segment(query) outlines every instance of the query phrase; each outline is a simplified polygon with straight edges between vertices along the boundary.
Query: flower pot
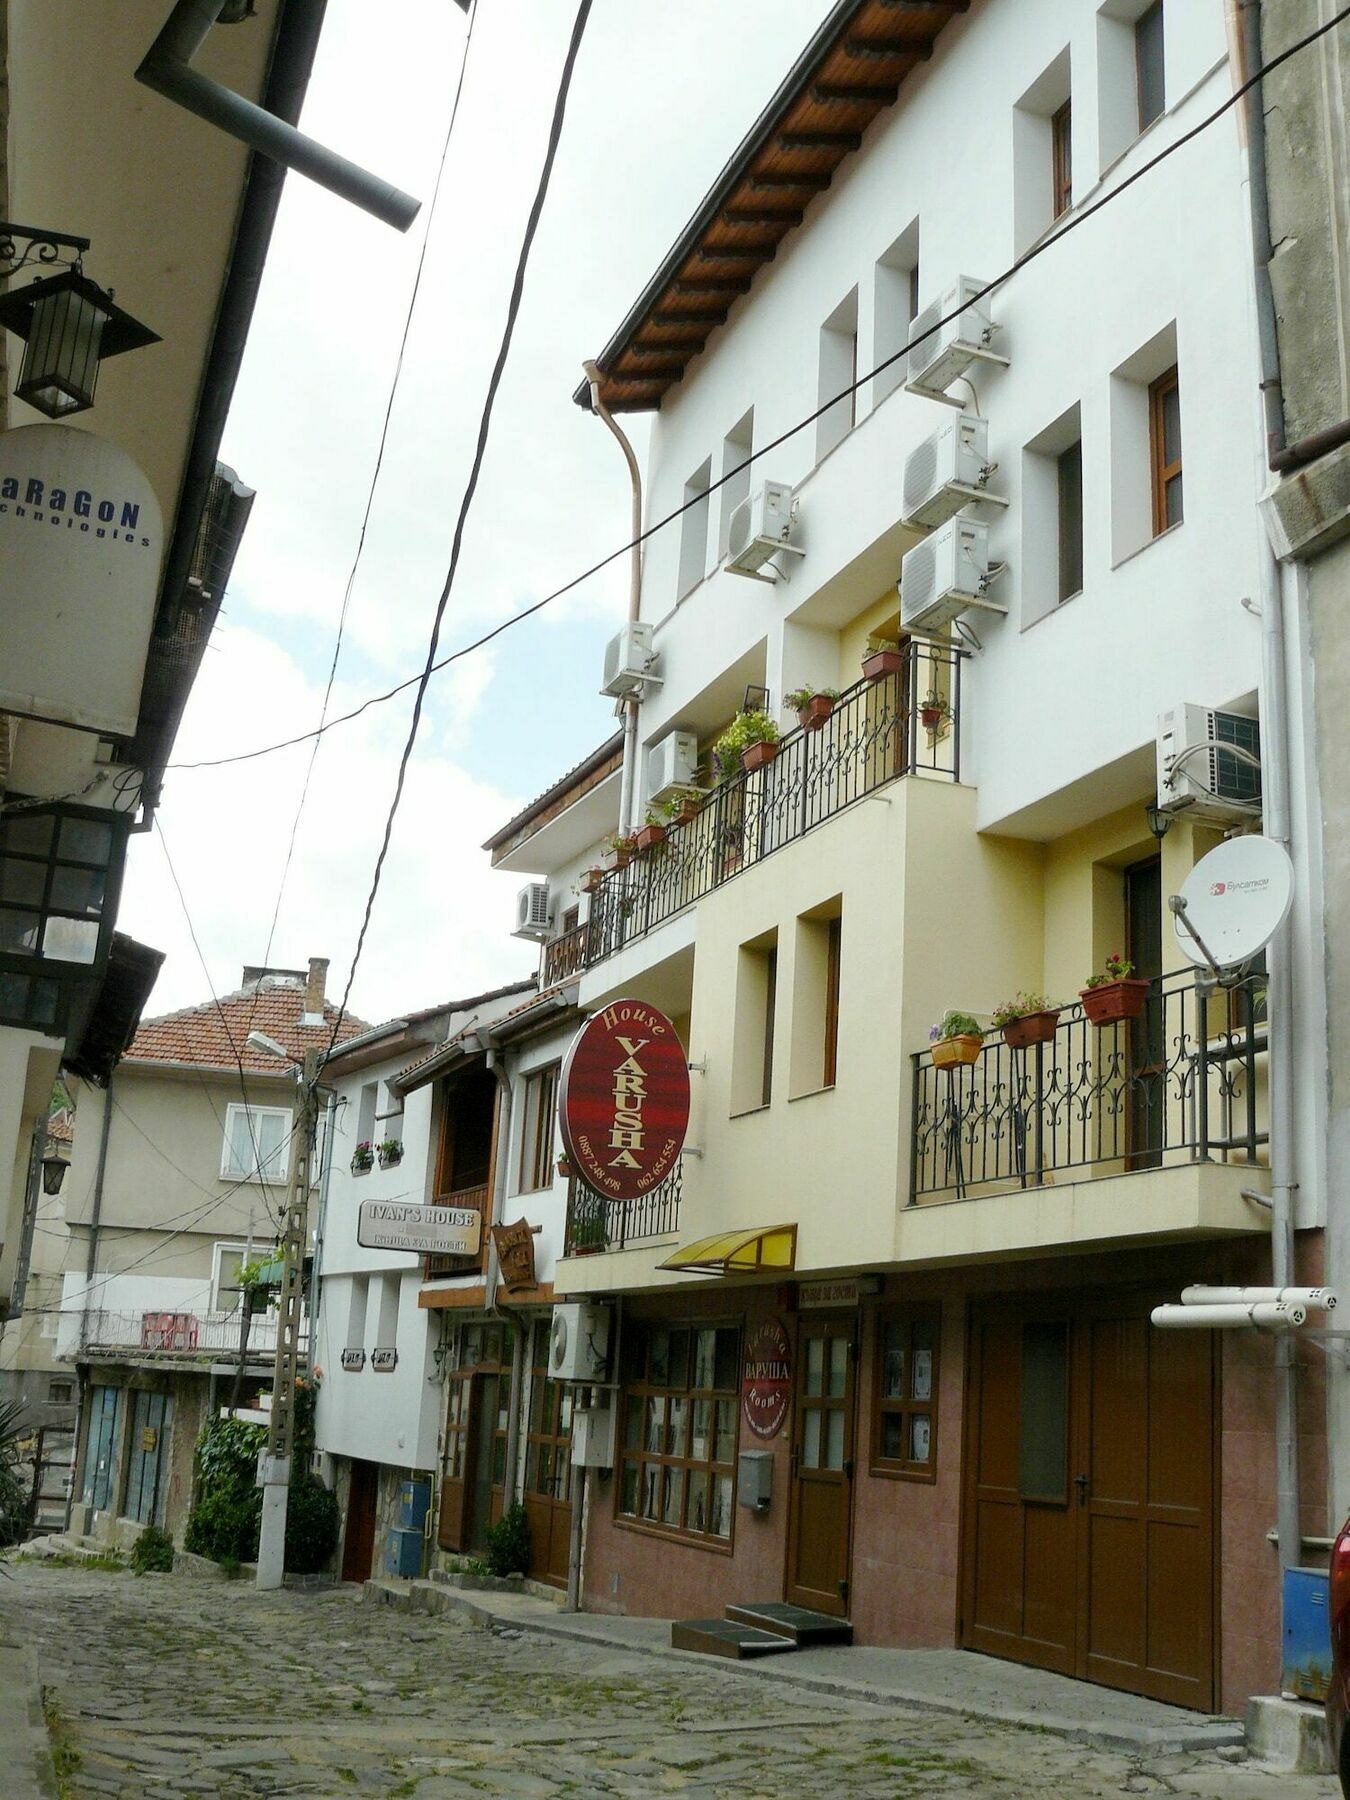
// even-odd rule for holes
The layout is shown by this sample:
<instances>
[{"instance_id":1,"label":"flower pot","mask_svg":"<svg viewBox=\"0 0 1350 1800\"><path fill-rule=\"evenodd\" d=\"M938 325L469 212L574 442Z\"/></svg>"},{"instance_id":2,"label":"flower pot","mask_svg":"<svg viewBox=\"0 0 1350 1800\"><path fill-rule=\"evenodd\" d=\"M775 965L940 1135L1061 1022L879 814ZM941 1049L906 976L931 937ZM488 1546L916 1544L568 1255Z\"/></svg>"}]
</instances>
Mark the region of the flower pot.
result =
<instances>
[{"instance_id":1,"label":"flower pot","mask_svg":"<svg viewBox=\"0 0 1350 1800\"><path fill-rule=\"evenodd\" d=\"M972 1065L978 1061L983 1047L983 1038L972 1034L963 1034L934 1042L931 1047L932 1063L937 1068L944 1069L965 1065Z\"/></svg>"},{"instance_id":2,"label":"flower pot","mask_svg":"<svg viewBox=\"0 0 1350 1800\"><path fill-rule=\"evenodd\" d=\"M559 1177L570 1179L574 1173L574 1167L570 1158L564 1155L558 1157L556 1161L557 1173Z\"/></svg>"},{"instance_id":3,"label":"flower pot","mask_svg":"<svg viewBox=\"0 0 1350 1800\"><path fill-rule=\"evenodd\" d=\"M1002 1026L1003 1039L1012 1049L1023 1049L1036 1044L1052 1041L1056 1029L1060 1008L1023 1015Z\"/></svg>"},{"instance_id":4,"label":"flower pot","mask_svg":"<svg viewBox=\"0 0 1350 1800\"><path fill-rule=\"evenodd\" d=\"M686 825L692 823L699 814L701 803L698 798L691 796L681 800L674 822L680 825Z\"/></svg>"},{"instance_id":5,"label":"flower pot","mask_svg":"<svg viewBox=\"0 0 1350 1800\"><path fill-rule=\"evenodd\" d=\"M1125 978L1117 981L1100 984L1080 991L1080 999L1087 1018L1093 1025L1102 1026L1120 1021L1139 1018L1143 1012L1151 984L1146 978Z\"/></svg>"},{"instance_id":6,"label":"flower pot","mask_svg":"<svg viewBox=\"0 0 1350 1800\"><path fill-rule=\"evenodd\" d=\"M635 848L640 853L648 852L666 840L667 828L660 824L646 824L637 831Z\"/></svg>"},{"instance_id":7,"label":"flower pot","mask_svg":"<svg viewBox=\"0 0 1350 1800\"><path fill-rule=\"evenodd\" d=\"M883 649L867 653L862 662L862 672L867 681L874 682L888 676L898 674L903 666L903 657L899 650Z\"/></svg>"},{"instance_id":8,"label":"flower pot","mask_svg":"<svg viewBox=\"0 0 1350 1800\"><path fill-rule=\"evenodd\" d=\"M944 710L940 707L932 707L924 706L919 709L921 722L925 730L935 732L940 729L944 718Z\"/></svg>"},{"instance_id":9,"label":"flower pot","mask_svg":"<svg viewBox=\"0 0 1350 1800\"><path fill-rule=\"evenodd\" d=\"M772 762L778 752L778 742L762 741L751 745L742 752L741 760L743 769L747 774L752 773Z\"/></svg>"},{"instance_id":10,"label":"flower pot","mask_svg":"<svg viewBox=\"0 0 1350 1800\"><path fill-rule=\"evenodd\" d=\"M580 885L582 892L589 894L593 893L599 889L604 879L604 870L597 866L586 869L581 878Z\"/></svg>"},{"instance_id":11,"label":"flower pot","mask_svg":"<svg viewBox=\"0 0 1350 1800\"><path fill-rule=\"evenodd\" d=\"M625 867L630 862L632 855L632 849L627 847L610 851L605 858L605 866L607 870L619 870Z\"/></svg>"},{"instance_id":12,"label":"flower pot","mask_svg":"<svg viewBox=\"0 0 1350 1800\"><path fill-rule=\"evenodd\" d=\"M827 721L835 706L835 700L828 695L816 694L809 699L804 706L798 709L798 720L803 731L816 731Z\"/></svg>"},{"instance_id":13,"label":"flower pot","mask_svg":"<svg viewBox=\"0 0 1350 1800\"><path fill-rule=\"evenodd\" d=\"M350 1166L352 1176L359 1176L369 1173L373 1166L374 1158L362 1159L353 1156Z\"/></svg>"},{"instance_id":14,"label":"flower pot","mask_svg":"<svg viewBox=\"0 0 1350 1800\"><path fill-rule=\"evenodd\" d=\"M403 1151L401 1147L397 1150L389 1152L378 1152L379 1165L383 1169L398 1166L403 1158Z\"/></svg>"}]
</instances>

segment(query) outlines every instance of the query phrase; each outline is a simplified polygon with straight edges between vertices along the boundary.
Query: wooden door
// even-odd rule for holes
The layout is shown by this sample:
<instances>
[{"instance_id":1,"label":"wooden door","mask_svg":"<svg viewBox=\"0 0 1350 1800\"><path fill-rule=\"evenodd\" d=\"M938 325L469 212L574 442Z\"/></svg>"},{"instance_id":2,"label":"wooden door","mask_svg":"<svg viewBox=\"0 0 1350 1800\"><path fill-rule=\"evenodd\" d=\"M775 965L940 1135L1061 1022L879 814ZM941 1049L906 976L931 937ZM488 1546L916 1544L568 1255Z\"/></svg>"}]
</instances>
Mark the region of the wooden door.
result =
<instances>
[{"instance_id":1,"label":"wooden door","mask_svg":"<svg viewBox=\"0 0 1350 1800\"><path fill-rule=\"evenodd\" d=\"M343 1548L342 1581L362 1583L369 1579L372 1569L377 1512L378 1466L368 1461L353 1459L351 1466L346 1525Z\"/></svg>"},{"instance_id":2,"label":"wooden door","mask_svg":"<svg viewBox=\"0 0 1350 1800\"><path fill-rule=\"evenodd\" d=\"M854 1372L857 1338L857 1317L807 1317L801 1319L798 1336L798 1376L794 1426L786 1597L790 1602L841 1617L848 1615L854 1436Z\"/></svg>"},{"instance_id":3,"label":"wooden door","mask_svg":"<svg viewBox=\"0 0 1350 1800\"><path fill-rule=\"evenodd\" d=\"M123 1389L98 1383L90 1389L90 1420L87 1436L83 1501L98 1510L104 1511L112 1504L114 1480L119 1447Z\"/></svg>"},{"instance_id":4,"label":"wooden door","mask_svg":"<svg viewBox=\"0 0 1350 1800\"><path fill-rule=\"evenodd\" d=\"M437 1542L443 1550L475 1552L484 1549L487 1529L500 1518L504 1502L505 1441L509 1403L509 1376L500 1369L478 1367L470 1373L457 1373L449 1383Z\"/></svg>"},{"instance_id":5,"label":"wooden door","mask_svg":"<svg viewBox=\"0 0 1350 1800\"><path fill-rule=\"evenodd\" d=\"M169 1433L172 1421L172 1401L169 1396L142 1390L135 1394L130 1437L124 1500L121 1514L146 1525L163 1525L167 1482Z\"/></svg>"},{"instance_id":6,"label":"wooden door","mask_svg":"<svg viewBox=\"0 0 1350 1800\"><path fill-rule=\"evenodd\" d=\"M982 1311L972 1319L962 1583L962 1640L965 1646L1183 1706L1208 1711L1214 1700L1214 1451L1213 1346L1208 1334L1159 1332L1147 1320L1153 1296L1087 1297L1070 1302L1005 1304Z\"/></svg>"},{"instance_id":7,"label":"wooden door","mask_svg":"<svg viewBox=\"0 0 1350 1800\"><path fill-rule=\"evenodd\" d=\"M557 1586L566 1585L572 1516L572 1485L571 1444L572 1388L548 1379L546 1363L547 1329L536 1330L536 1356L542 1358L532 1370L531 1397L527 1436L523 1503L530 1530L531 1575Z\"/></svg>"}]
</instances>

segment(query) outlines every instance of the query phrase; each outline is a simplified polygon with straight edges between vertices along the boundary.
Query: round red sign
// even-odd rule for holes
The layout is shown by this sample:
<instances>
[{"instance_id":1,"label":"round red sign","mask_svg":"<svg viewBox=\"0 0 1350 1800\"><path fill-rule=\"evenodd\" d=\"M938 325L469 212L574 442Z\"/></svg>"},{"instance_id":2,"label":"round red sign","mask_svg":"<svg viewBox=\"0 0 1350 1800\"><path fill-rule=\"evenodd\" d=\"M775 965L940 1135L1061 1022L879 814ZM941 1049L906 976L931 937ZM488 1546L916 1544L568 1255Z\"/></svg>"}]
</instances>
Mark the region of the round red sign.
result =
<instances>
[{"instance_id":1,"label":"round red sign","mask_svg":"<svg viewBox=\"0 0 1350 1800\"><path fill-rule=\"evenodd\" d=\"M777 1319L761 1322L752 1328L747 1337L742 1385L742 1409L747 1424L754 1435L770 1439L779 1432L786 1418L790 1397L790 1348L786 1332Z\"/></svg>"},{"instance_id":2,"label":"round red sign","mask_svg":"<svg viewBox=\"0 0 1350 1800\"><path fill-rule=\"evenodd\" d=\"M599 1194L619 1200L637 1199L651 1191L671 1173L684 1143L690 1108L690 1089L686 1053L670 1020L659 1010L639 1000L621 998L587 1021L573 1041L561 1070L559 1117L564 1146L584 1181Z\"/></svg>"}]
</instances>

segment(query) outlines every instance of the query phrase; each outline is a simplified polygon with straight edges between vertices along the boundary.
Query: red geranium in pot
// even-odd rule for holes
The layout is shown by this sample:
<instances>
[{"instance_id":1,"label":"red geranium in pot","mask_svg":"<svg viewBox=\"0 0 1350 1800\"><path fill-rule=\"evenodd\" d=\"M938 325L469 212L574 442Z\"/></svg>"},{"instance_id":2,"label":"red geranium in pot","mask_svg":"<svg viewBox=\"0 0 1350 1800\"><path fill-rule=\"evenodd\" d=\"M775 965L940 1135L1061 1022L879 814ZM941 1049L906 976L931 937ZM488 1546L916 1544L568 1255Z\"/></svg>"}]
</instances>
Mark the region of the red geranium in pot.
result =
<instances>
[{"instance_id":1,"label":"red geranium in pot","mask_svg":"<svg viewBox=\"0 0 1350 1800\"><path fill-rule=\"evenodd\" d=\"M1147 979L1133 977L1134 963L1114 951L1105 961L1104 972L1090 977L1080 995L1085 1014L1091 1023L1098 1026L1139 1018L1143 1012L1151 984Z\"/></svg>"}]
</instances>

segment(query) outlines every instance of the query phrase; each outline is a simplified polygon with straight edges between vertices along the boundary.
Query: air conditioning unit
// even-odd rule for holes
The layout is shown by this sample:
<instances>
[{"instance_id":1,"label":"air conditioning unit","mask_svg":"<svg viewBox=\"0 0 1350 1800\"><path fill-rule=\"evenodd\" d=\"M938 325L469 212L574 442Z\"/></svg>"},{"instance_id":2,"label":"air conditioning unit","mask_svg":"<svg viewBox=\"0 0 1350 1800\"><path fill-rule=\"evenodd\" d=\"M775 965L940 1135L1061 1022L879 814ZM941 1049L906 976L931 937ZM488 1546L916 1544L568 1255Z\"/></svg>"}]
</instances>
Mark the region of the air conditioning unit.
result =
<instances>
[{"instance_id":1,"label":"air conditioning unit","mask_svg":"<svg viewBox=\"0 0 1350 1800\"><path fill-rule=\"evenodd\" d=\"M796 518L791 486L767 480L735 508L729 521L727 555L723 566L730 572L753 577L769 559L786 549L802 554L792 541L796 530Z\"/></svg>"},{"instance_id":2,"label":"air conditioning unit","mask_svg":"<svg viewBox=\"0 0 1350 1800\"><path fill-rule=\"evenodd\" d=\"M974 501L989 501L1006 507L1006 497L989 493L986 485L992 471L988 456L988 422L980 416L964 414L953 419L917 446L905 460L902 496L902 519L907 526L938 527Z\"/></svg>"},{"instance_id":3,"label":"air conditioning unit","mask_svg":"<svg viewBox=\"0 0 1350 1800\"><path fill-rule=\"evenodd\" d=\"M643 698L648 688L659 685L659 678L651 672L656 659L652 623L634 621L629 623L606 645L602 693L617 698Z\"/></svg>"},{"instance_id":4,"label":"air conditioning unit","mask_svg":"<svg viewBox=\"0 0 1350 1800\"><path fill-rule=\"evenodd\" d=\"M647 796L650 804L657 804L679 790L693 785L698 763L698 742L696 734L678 730L670 733L652 746L647 756Z\"/></svg>"},{"instance_id":5,"label":"air conditioning unit","mask_svg":"<svg viewBox=\"0 0 1350 1800\"><path fill-rule=\"evenodd\" d=\"M536 941L545 941L551 936L552 912L548 885L544 883L530 883L521 889L517 895L515 928L511 934L513 937Z\"/></svg>"},{"instance_id":6,"label":"air conditioning unit","mask_svg":"<svg viewBox=\"0 0 1350 1800\"><path fill-rule=\"evenodd\" d=\"M1179 704L1159 717L1157 740L1157 804L1160 810L1227 824L1250 817L1261 808L1261 773L1246 757L1224 752L1225 743L1260 758L1260 721L1250 717L1193 704Z\"/></svg>"},{"instance_id":7,"label":"air conditioning unit","mask_svg":"<svg viewBox=\"0 0 1350 1800\"><path fill-rule=\"evenodd\" d=\"M992 613L1005 613L1007 606L988 597L990 578L986 525L959 515L903 556L900 580L900 621L903 631L935 632L974 607Z\"/></svg>"},{"instance_id":8,"label":"air conditioning unit","mask_svg":"<svg viewBox=\"0 0 1350 1800\"><path fill-rule=\"evenodd\" d=\"M1008 360L989 349L996 327L988 310L987 301L973 301L969 298L987 285L978 279L962 275L936 299L917 314L910 326L906 389L933 398L943 398L947 389L976 361L993 361L1006 366Z\"/></svg>"},{"instance_id":9,"label":"air conditioning unit","mask_svg":"<svg viewBox=\"0 0 1350 1800\"><path fill-rule=\"evenodd\" d=\"M606 1379L609 1365L609 1338L611 1313L608 1307L581 1302L568 1302L555 1305L552 1317L548 1373L553 1380L577 1382L598 1382Z\"/></svg>"}]
</instances>

